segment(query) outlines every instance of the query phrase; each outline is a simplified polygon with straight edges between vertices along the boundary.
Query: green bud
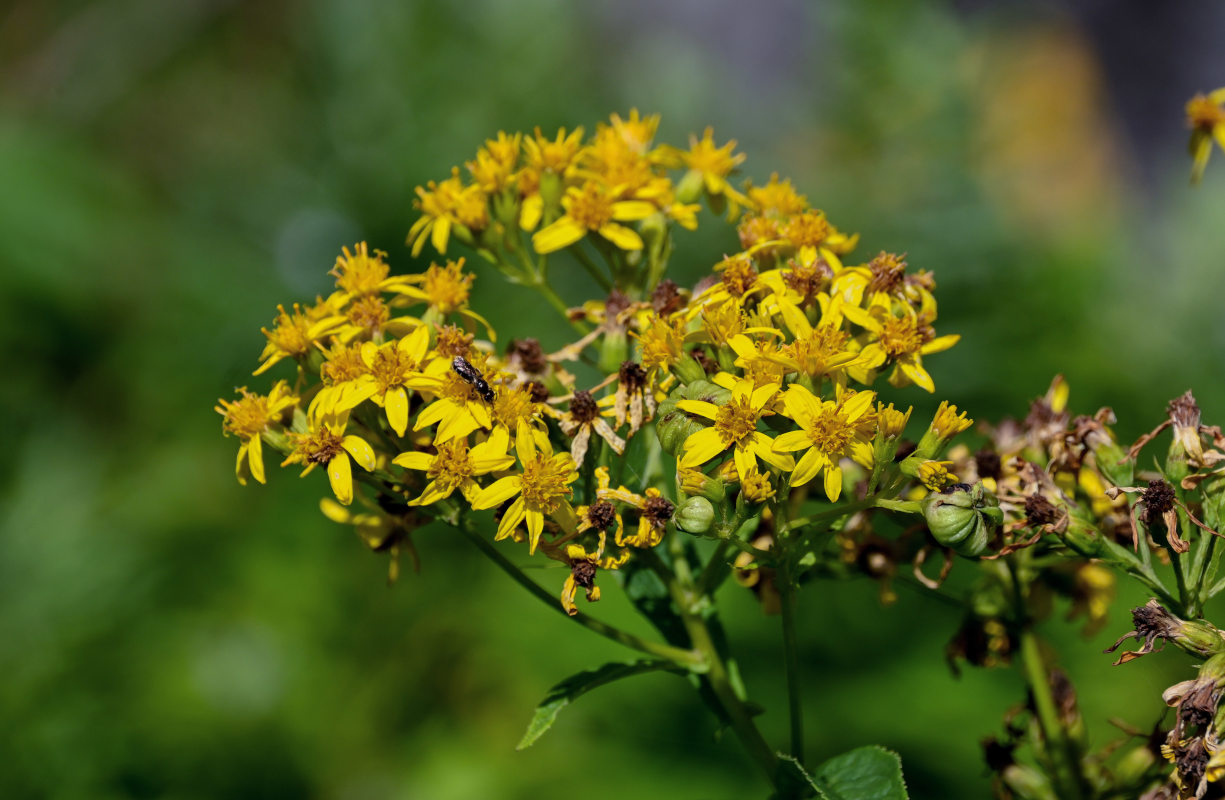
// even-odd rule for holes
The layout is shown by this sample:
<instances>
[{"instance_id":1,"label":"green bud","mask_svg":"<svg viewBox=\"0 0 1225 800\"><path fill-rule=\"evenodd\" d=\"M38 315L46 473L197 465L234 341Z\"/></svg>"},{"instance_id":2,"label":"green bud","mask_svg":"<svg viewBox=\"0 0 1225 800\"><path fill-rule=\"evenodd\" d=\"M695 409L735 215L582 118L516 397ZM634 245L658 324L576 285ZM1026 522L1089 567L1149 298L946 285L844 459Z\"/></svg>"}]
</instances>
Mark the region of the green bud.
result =
<instances>
[{"instance_id":1,"label":"green bud","mask_svg":"<svg viewBox=\"0 0 1225 800\"><path fill-rule=\"evenodd\" d=\"M1058 796L1052 787L1049 779L1046 775L1034 768L1027 765L1013 764L1005 768L1001 776L1005 784L1019 797L1028 800L1059 800Z\"/></svg>"},{"instance_id":2,"label":"green bud","mask_svg":"<svg viewBox=\"0 0 1225 800\"><path fill-rule=\"evenodd\" d=\"M686 532L694 534L704 534L710 531L715 517L715 510L711 502L704 497L696 496L689 498L676 509L673 519L677 527Z\"/></svg>"},{"instance_id":3,"label":"green bud","mask_svg":"<svg viewBox=\"0 0 1225 800\"><path fill-rule=\"evenodd\" d=\"M1126 458L1126 452L1116 444L1112 442L1111 443L1099 446L1094 451L1095 459L1099 470L1106 479L1115 486L1128 486L1134 484L1134 460Z\"/></svg>"},{"instance_id":4,"label":"green bud","mask_svg":"<svg viewBox=\"0 0 1225 800\"><path fill-rule=\"evenodd\" d=\"M506 189L493 198L492 205L493 217L506 229L517 229L520 212L519 199L516 192ZM495 227L490 225L491 229Z\"/></svg>"},{"instance_id":5,"label":"green bud","mask_svg":"<svg viewBox=\"0 0 1225 800\"><path fill-rule=\"evenodd\" d=\"M676 374L683 383L689 384L706 380L707 375L704 369L692 356L685 353L674 367L672 371Z\"/></svg>"},{"instance_id":6,"label":"green bud","mask_svg":"<svg viewBox=\"0 0 1225 800\"><path fill-rule=\"evenodd\" d=\"M730 391L705 380L697 380L673 390L669 397L660 404L657 414L657 434L663 449L671 455L676 456L689 436L706 427L704 423L676 408L677 400L688 399L702 400L719 406L729 402L731 395Z\"/></svg>"},{"instance_id":7,"label":"green bud","mask_svg":"<svg viewBox=\"0 0 1225 800\"><path fill-rule=\"evenodd\" d=\"M1067 528L1063 532L1058 534L1066 546L1075 553L1086 558L1110 558L1112 554L1103 536L1092 523L1075 516L1070 516Z\"/></svg>"},{"instance_id":8,"label":"green bud","mask_svg":"<svg viewBox=\"0 0 1225 800\"><path fill-rule=\"evenodd\" d=\"M1003 519L997 499L979 482L972 487L962 484L956 484L943 491L929 494L922 502L923 513L934 538L941 544L964 556L975 557L983 555L989 548L990 541Z\"/></svg>"},{"instance_id":9,"label":"green bud","mask_svg":"<svg viewBox=\"0 0 1225 800\"><path fill-rule=\"evenodd\" d=\"M627 335L624 329L611 329L606 331L602 344L598 363L599 369L605 373L615 373L619 371L620 365L628 359L629 352Z\"/></svg>"},{"instance_id":10,"label":"green bud","mask_svg":"<svg viewBox=\"0 0 1225 800\"><path fill-rule=\"evenodd\" d=\"M689 170L681 179L676 187L676 200L681 203L688 204L696 202L702 194L704 189L704 179L700 170Z\"/></svg>"},{"instance_id":11,"label":"green bud","mask_svg":"<svg viewBox=\"0 0 1225 800\"><path fill-rule=\"evenodd\" d=\"M546 171L541 175L540 184L540 192L545 208L554 208L559 207L564 188L561 176L551 171Z\"/></svg>"}]
</instances>

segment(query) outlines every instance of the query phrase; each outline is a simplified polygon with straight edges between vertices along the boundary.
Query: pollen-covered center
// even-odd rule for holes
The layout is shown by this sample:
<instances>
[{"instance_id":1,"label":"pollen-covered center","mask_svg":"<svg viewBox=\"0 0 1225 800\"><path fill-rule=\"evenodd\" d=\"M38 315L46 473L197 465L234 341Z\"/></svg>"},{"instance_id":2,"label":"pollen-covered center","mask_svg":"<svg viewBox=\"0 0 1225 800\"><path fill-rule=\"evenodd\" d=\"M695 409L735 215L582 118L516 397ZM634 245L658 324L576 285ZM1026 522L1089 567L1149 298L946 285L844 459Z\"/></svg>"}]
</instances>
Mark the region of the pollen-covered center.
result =
<instances>
[{"instance_id":1,"label":"pollen-covered center","mask_svg":"<svg viewBox=\"0 0 1225 800\"><path fill-rule=\"evenodd\" d=\"M300 455L305 463L326 464L343 452L342 441L342 436L334 432L326 426L309 434L295 434L296 442L295 452Z\"/></svg>"},{"instance_id":2,"label":"pollen-covered center","mask_svg":"<svg viewBox=\"0 0 1225 800\"><path fill-rule=\"evenodd\" d=\"M811 423L805 430L816 449L827 454L839 454L844 453L854 436L854 428L839 409L835 406L831 405L825 407L813 417Z\"/></svg>"},{"instance_id":3,"label":"pollen-covered center","mask_svg":"<svg viewBox=\"0 0 1225 800\"><path fill-rule=\"evenodd\" d=\"M879 292L892 293L900 287L903 281L907 264L903 257L883 251L870 261L868 265L871 276L867 287L868 291L874 293Z\"/></svg>"},{"instance_id":4,"label":"pollen-covered center","mask_svg":"<svg viewBox=\"0 0 1225 800\"><path fill-rule=\"evenodd\" d=\"M830 325L822 325L812 329L810 334L787 345L786 349L799 364L802 370L813 376L824 372L828 363L836 356L844 351L848 335L844 329Z\"/></svg>"},{"instance_id":5,"label":"pollen-covered center","mask_svg":"<svg viewBox=\"0 0 1225 800\"><path fill-rule=\"evenodd\" d=\"M923 338L915 318L908 316L887 318L884 322L879 337L879 343L890 357L897 357L905 354L917 352L923 344Z\"/></svg>"},{"instance_id":6,"label":"pollen-covered center","mask_svg":"<svg viewBox=\"0 0 1225 800\"><path fill-rule=\"evenodd\" d=\"M598 185L589 181L579 191L567 195L564 203L568 215L580 226L588 230L597 230L613 220L612 200L605 196Z\"/></svg>"},{"instance_id":7,"label":"pollen-covered center","mask_svg":"<svg viewBox=\"0 0 1225 800\"><path fill-rule=\"evenodd\" d=\"M329 274L336 276L338 288L353 294L367 294L377 292L381 282L388 277L389 267L384 260L386 253L375 249L373 256L369 254L366 242L355 245L355 252L350 253L347 247L343 249L343 255L338 257L335 265Z\"/></svg>"},{"instance_id":8,"label":"pollen-covered center","mask_svg":"<svg viewBox=\"0 0 1225 800\"><path fill-rule=\"evenodd\" d=\"M378 295L367 295L353 302L347 310L347 318L354 326L373 333L382 330L383 325L390 319L390 310Z\"/></svg>"},{"instance_id":9,"label":"pollen-covered center","mask_svg":"<svg viewBox=\"0 0 1225 800\"><path fill-rule=\"evenodd\" d=\"M782 234L797 247L812 246L817 246L830 235L830 226L822 211L807 211L794 217L785 224Z\"/></svg>"},{"instance_id":10,"label":"pollen-covered center","mask_svg":"<svg viewBox=\"0 0 1225 800\"><path fill-rule=\"evenodd\" d=\"M330 351L326 360L320 367L321 380L326 385L334 385L354 380L366 373L366 368L360 354L360 346L356 345L350 346L339 345Z\"/></svg>"},{"instance_id":11,"label":"pollen-covered center","mask_svg":"<svg viewBox=\"0 0 1225 800\"><path fill-rule=\"evenodd\" d=\"M461 404L476 400L477 396L473 387L453 371L449 371L442 378L438 394L443 398Z\"/></svg>"},{"instance_id":12,"label":"pollen-covered center","mask_svg":"<svg viewBox=\"0 0 1225 800\"><path fill-rule=\"evenodd\" d=\"M721 177L726 177L739 162L739 159L732 155L733 146L732 142L720 148L716 146L708 130L702 140L692 140L691 148L683 157L686 164L689 168Z\"/></svg>"},{"instance_id":13,"label":"pollen-covered center","mask_svg":"<svg viewBox=\"0 0 1225 800\"><path fill-rule=\"evenodd\" d=\"M748 396L741 396L718 408L715 419L715 429L727 444L739 443L756 430L758 412L751 407Z\"/></svg>"},{"instance_id":14,"label":"pollen-covered center","mask_svg":"<svg viewBox=\"0 0 1225 800\"><path fill-rule=\"evenodd\" d=\"M243 438L252 438L260 434L267 426L271 415L268 406L267 397L250 392L243 387L241 398L234 402L225 404L225 412L224 423L227 430Z\"/></svg>"},{"instance_id":15,"label":"pollen-covered center","mask_svg":"<svg viewBox=\"0 0 1225 800\"><path fill-rule=\"evenodd\" d=\"M1225 109L1204 95L1200 94L1192 98L1187 104L1186 109L1188 124L1193 128L1198 130L1211 131L1215 125L1225 123Z\"/></svg>"},{"instance_id":16,"label":"pollen-covered center","mask_svg":"<svg viewBox=\"0 0 1225 800\"><path fill-rule=\"evenodd\" d=\"M492 415L495 421L505 426L511 431L515 431L519 424L529 422L534 418L535 404L529 391L522 388L509 389L501 386L496 392L492 407Z\"/></svg>"},{"instance_id":17,"label":"pollen-covered center","mask_svg":"<svg viewBox=\"0 0 1225 800\"><path fill-rule=\"evenodd\" d=\"M466 442L460 439L437 444L437 454L427 472L429 478L438 482L449 491L459 487L473 475L474 469Z\"/></svg>"},{"instance_id":18,"label":"pollen-covered center","mask_svg":"<svg viewBox=\"0 0 1225 800\"><path fill-rule=\"evenodd\" d=\"M425 273L423 288L429 303L443 313L449 313L464 306L468 302L471 285L474 279L474 275L466 275L461 271L465 260L461 258L457 261L448 263L442 267L431 265Z\"/></svg>"},{"instance_id":19,"label":"pollen-covered center","mask_svg":"<svg viewBox=\"0 0 1225 800\"><path fill-rule=\"evenodd\" d=\"M722 273L722 283L730 295L740 297L752 290L757 285L758 273L752 263L751 259L743 256L736 256L725 259L714 269Z\"/></svg>"},{"instance_id":20,"label":"pollen-covered center","mask_svg":"<svg viewBox=\"0 0 1225 800\"><path fill-rule=\"evenodd\" d=\"M407 382L410 373L417 371L419 365L411 356L401 351L395 346L379 348L372 360L369 370L378 385L378 390L382 392L402 386Z\"/></svg>"},{"instance_id":21,"label":"pollen-covered center","mask_svg":"<svg viewBox=\"0 0 1225 800\"><path fill-rule=\"evenodd\" d=\"M263 329L265 334L270 342L280 351L293 355L304 355L311 349L311 339L309 333L310 322L307 316L300 311L299 307L295 304L293 314L288 314L283 307L278 306L279 314L275 321L273 330Z\"/></svg>"},{"instance_id":22,"label":"pollen-covered center","mask_svg":"<svg viewBox=\"0 0 1225 800\"><path fill-rule=\"evenodd\" d=\"M573 470L573 463L567 453L556 457L537 454L534 459L524 466L522 478L522 496L528 508L546 514L551 514L561 506L562 498L571 494L571 490L566 484Z\"/></svg>"}]
</instances>

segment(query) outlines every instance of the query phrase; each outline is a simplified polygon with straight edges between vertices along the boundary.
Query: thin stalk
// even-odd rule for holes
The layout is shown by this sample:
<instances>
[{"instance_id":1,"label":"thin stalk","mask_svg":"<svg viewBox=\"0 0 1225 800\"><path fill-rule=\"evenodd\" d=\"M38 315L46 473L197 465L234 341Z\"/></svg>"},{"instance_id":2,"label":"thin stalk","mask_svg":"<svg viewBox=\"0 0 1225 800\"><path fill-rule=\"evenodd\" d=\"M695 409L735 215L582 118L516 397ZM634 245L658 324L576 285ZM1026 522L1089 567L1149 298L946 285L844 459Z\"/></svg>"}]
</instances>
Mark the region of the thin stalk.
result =
<instances>
[{"instance_id":1,"label":"thin stalk","mask_svg":"<svg viewBox=\"0 0 1225 800\"><path fill-rule=\"evenodd\" d=\"M714 592L718 587L716 582L720 572L727 567L725 562L730 544L729 540L725 539L719 541L698 578L695 587L696 591L704 595L708 595Z\"/></svg>"},{"instance_id":2,"label":"thin stalk","mask_svg":"<svg viewBox=\"0 0 1225 800\"><path fill-rule=\"evenodd\" d=\"M782 567L776 574L776 585L780 593L786 679L789 705L790 739L790 753L802 765L804 761L803 715L798 650L795 619L796 599L795 587L785 558Z\"/></svg>"},{"instance_id":3,"label":"thin stalk","mask_svg":"<svg viewBox=\"0 0 1225 800\"><path fill-rule=\"evenodd\" d=\"M1026 624L1020 632L1021 644L1022 668L1032 694L1048 755L1055 767L1056 784L1059 788L1058 795L1064 800L1076 800L1083 797L1078 770L1063 726L1059 718L1050 685L1049 677L1041 655L1036 636L1030 627Z\"/></svg>"},{"instance_id":4,"label":"thin stalk","mask_svg":"<svg viewBox=\"0 0 1225 800\"><path fill-rule=\"evenodd\" d=\"M605 277L599 268L581 248L581 242L570 248L570 251L590 275L594 279L604 292L609 293L612 289L612 284L607 277Z\"/></svg>"},{"instance_id":5,"label":"thin stalk","mask_svg":"<svg viewBox=\"0 0 1225 800\"><path fill-rule=\"evenodd\" d=\"M466 519L451 524L465 535L487 556L516 582L551 608L595 633L632 649L668 660L685 669L701 670L704 666L702 656L697 653L662 643L652 642L595 619L581 612L573 616L567 615L554 596L530 578L491 543L473 529Z\"/></svg>"}]
</instances>

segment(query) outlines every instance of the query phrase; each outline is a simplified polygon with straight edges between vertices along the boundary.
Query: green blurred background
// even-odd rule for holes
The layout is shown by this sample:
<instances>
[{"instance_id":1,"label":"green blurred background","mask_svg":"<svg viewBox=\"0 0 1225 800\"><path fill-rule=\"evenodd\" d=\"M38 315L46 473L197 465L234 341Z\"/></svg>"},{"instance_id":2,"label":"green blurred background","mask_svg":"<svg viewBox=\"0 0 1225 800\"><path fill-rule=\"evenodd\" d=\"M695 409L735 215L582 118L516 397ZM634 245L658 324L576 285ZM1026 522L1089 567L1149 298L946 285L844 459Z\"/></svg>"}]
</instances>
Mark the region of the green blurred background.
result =
<instances>
[{"instance_id":1,"label":"green blurred background","mask_svg":"<svg viewBox=\"0 0 1225 800\"><path fill-rule=\"evenodd\" d=\"M940 393L982 420L1022 414L1058 371L1069 377L1076 411L1113 405L1125 440L1157 424L1167 399L1193 387L1210 424L1225 420L1225 325L1221 321L1225 160L1218 152L1201 188L1189 189L1182 105L1192 93L1225 84L1222 5L1133 2L1022 3L564 2L553 0L383 3L370 0L119 0L93 3L10 0L0 8L0 407L6 421L0 483L0 797L707 798L763 796L764 787L679 678L643 676L586 696L530 751L512 751L536 701L562 676L625 655L525 596L463 541L430 529L416 536L425 567L387 588L384 562L316 510L325 482L272 469L269 488L234 483L234 440L222 438L213 402L249 378L276 304L314 298L341 246L366 238L404 272L422 268L405 249L413 186L445 175L495 131L587 125L633 107L663 114L661 139L680 144L707 125L742 144L746 176L787 175L843 229L863 232L860 256L896 249L939 277L940 331L964 334L961 345L929 361ZM942 661L956 613L904 589L899 605L881 609L873 584L814 585L801 599L811 758L878 741L901 752L914 797L984 797L988 784L978 745L1023 692L1014 672L970 670L956 681ZM1043 629L1064 651L1096 743L1111 738L1108 716L1150 726L1165 686L1190 674L1176 652L1113 670L1099 649L1129 626L1127 607L1144 597L1128 589L1106 630L1088 643L1057 617ZM777 623L729 585L721 599L767 734L781 744L785 731ZM679 242L676 279L691 282L735 243L712 226ZM503 333L561 342L564 330L517 327L496 276L481 274L475 302ZM597 612L636 626L613 590ZM911 389L894 395L929 414L935 401ZM560 289L573 302L588 290L578 275ZM562 572L535 573L555 589Z\"/></svg>"}]
</instances>

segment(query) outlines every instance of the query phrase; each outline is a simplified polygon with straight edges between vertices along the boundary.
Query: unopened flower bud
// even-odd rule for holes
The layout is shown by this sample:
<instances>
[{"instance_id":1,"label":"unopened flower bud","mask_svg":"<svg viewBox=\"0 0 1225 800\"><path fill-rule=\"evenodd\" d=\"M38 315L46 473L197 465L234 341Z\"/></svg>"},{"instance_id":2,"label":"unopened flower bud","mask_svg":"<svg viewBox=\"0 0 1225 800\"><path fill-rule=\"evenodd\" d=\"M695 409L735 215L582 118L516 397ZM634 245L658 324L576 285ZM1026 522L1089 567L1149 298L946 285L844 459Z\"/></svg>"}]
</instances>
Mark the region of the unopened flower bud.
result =
<instances>
[{"instance_id":1,"label":"unopened flower bud","mask_svg":"<svg viewBox=\"0 0 1225 800\"><path fill-rule=\"evenodd\" d=\"M539 191L546 208L556 208L560 203L564 187L561 176L554 172L550 171L546 171L541 174Z\"/></svg>"},{"instance_id":2,"label":"unopened flower bud","mask_svg":"<svg viewBox=\"0 0 1225 800\"><path fill-rule=\"evenodd\" d=\"M1110 554L1109 549L1104 537L1091 522L1075 516L1069 516L1066 528L1056 531L1060 538L1068 548L1077 554L1086 558L1108 558Z\"/></svg>"},{"instance_id":3,"label":"unopened flower bud","mask_svg":"<svg viewBox=\"0 0 1225 800\"><path fill-rule=\"evenodd\" d=\"M731 391L705 380L696 380L673 391L669 397L660 404L658 411L657 433L663 450L674 456L678 454L687 438L705 427L701 421L695 419L676 407L677 400L686 399L700 400L718 405L726 404L731 398Z\"/></svg>"},{"instance_id":4,"label":"unopened flower bud","mask_svg":"<svg viewBox=\"0 0 1225 800\"><path fill-rule=\"evenodd\" d=\"M690 170L684 175L676 186L676 202L687 204L697 202L704 190L704 179L701 170Z\"/></svg>"},{"instance_id":5,"label":"unopened flower bud","mask_svg":"<svg viewBox=\"0 0 1225 800\"><path fill-rule=\"evenodd\" d=\"M979 482L972 487L965 484L955 484L942 491L929 494L922 502L923 513L934 538L941 544L964 556L977 557L986 552L992 537L1004 518L997 499Z\"/></svg>"},{"instance_id":6,"label":"unopened flower bud","mask_svg":"<svg viewBox=\"0 0 1225 800\"><path fill-rule=\"evenodd\" d=\"M897 410L892 403L886 405L878 403L877 411L878 425L877 432L873 442L874 456L874 463L883 465L891 463L897 452L903 433L912 411L913 407L908 408L905 412Z\"/></svg>"},{"instance_id":7,"label":"unopened flower bud","mask_svg":"<svg viewBox=\"0 0 1225 800\"><path fill-rule=\"evenodd\" d=\"M925 459L938 459L947 448L953 437L969 428L974 423L963 412L959 412L956 406L942 401L929 427L921 439L916 449L916 454Z\"/></svg>"},{"instance_id":8,"label":"unopened flower bud","mask_svg":"<svg viewBox=\"0 0 1225 800\"><path fill-rule=\"evenodd\" d=\"M673 520L679 529L692 534L704 534L710 531L715 517L715 509L709 500L701 496L694 496L689 498L678 507L674 515Z\"/></svg>"}]
</instances>

